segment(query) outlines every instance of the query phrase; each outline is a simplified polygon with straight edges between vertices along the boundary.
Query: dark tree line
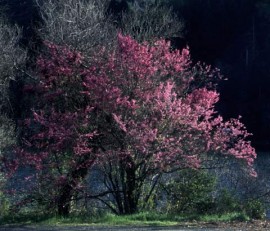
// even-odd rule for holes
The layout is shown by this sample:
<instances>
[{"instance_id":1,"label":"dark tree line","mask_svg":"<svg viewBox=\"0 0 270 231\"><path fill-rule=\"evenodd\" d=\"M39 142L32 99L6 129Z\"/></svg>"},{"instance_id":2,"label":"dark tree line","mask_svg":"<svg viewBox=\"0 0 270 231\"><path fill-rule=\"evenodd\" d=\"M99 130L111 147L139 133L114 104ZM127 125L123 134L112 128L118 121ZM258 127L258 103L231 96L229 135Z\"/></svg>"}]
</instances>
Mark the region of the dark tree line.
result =
<instances>
[{"instance_id":1,"label":"dark tree line","mask_svg":"<svg viewBox=\"0 0 270 231\"><path fill-rule=\"evenodd\" d=\"M270 125L269 84L269 30L270 2L259 0L241 0L237 1L229 0L208 1L194 0L188 1L171 1L177 13L183 17L185 22L185 39L191 50L192 57L197 60L202 60L212 65L219 67L224 75L229 80L221 82L220 86L221 96L221 101L218 108L221 113L226 117L242 115L245 123L250 131L254 134L253 138L253 142L257 149L269 150Z\"/></svg>"}]
</instances>

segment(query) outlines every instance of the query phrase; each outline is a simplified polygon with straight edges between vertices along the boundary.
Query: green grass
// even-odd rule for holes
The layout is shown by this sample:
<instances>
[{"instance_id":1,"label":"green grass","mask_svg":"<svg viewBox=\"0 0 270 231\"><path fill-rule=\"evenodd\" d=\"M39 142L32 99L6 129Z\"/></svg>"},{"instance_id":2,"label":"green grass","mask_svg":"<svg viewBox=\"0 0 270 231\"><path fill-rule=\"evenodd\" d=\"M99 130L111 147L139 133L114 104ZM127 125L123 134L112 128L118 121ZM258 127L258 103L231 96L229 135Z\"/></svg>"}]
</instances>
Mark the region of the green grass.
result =
<instances>
[{"instance_id":1,"label":"green grass","mask_svg":"<svg viewBox=\"0 0 270 231\"><path fill-rule=\"evenodd\" d=\"M231 213L220 215L177 215L165 214L150 212L142 212L136 214L119 216L112 214L106 214L101 216L79 215L72 215L68 217L61 217L30 213L21 215L7 216L0 219L0 224L32 224L55 225L107 225L111 226L115 225L120 226L129 225L136 226L140 225L163 226L171 226L178 225L185 222L189 222L193 223L200 222L219 222L242 221L247 221L249 218L245 214L239 213Z\"/></svg>"},{"instance_id":2,"label":"green grass","mask_svg":"<svg viewBox=\"0 0 270 231\"><path fill-rule=\"evenodd\" d=\"M169 226L176 225L180 222L170 216L165 214L153 213L145 212L141 212L141 213L130 215L119 216L111 214L108 214L98 220L95 221L95 223L99 224L99 223L111 225L142 225L163 226Z\"/></svg>"},{"instance_id":3,"label":"green grass","mask_svg":"<svg viewBox=\"0 0 270 231\"><path fill-rule=\"evenodd\" d=\"M246 214L237 212L231 212L233 213L228 213L220 215L216 214L208 215L198 216L196 219L196 220L206 222L223 222L240 221L248 221L249 219L249 218Z\"/></svg>"}]
</instances>

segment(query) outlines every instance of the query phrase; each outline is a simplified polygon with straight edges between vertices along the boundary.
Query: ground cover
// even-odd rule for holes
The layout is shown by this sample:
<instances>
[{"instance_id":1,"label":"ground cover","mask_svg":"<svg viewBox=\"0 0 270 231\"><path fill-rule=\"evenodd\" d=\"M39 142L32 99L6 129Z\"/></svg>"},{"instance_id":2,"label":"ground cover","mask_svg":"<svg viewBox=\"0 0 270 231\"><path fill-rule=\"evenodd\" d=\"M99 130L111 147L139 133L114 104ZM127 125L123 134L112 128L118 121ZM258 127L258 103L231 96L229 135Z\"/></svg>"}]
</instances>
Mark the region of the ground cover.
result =
<instances>
[{"instance_id":1,"label":"ground cover","mask_svg":"<svg viewBox=\"0 0 270 231\"><path fill-rule=\"evenodd\" d=\"M249 221L249 217L242 213L229 213L221 215L177 215L157 213L145 212L130 215L119 216L112 214L97 215L93 216L89 215L72 215L68 217L64 217L54 216L42 214L35 214L31 213L27 214L21 214L5 216L0 219L0 225L9 224L30 224L53 225L106 225L110 226L117 225L130 225L135 226L140 225L163 226L173 226L188 223L192 224L201 223L208 223L231 222L239 221L244 222Z\"/></svg>"}]
</instances>

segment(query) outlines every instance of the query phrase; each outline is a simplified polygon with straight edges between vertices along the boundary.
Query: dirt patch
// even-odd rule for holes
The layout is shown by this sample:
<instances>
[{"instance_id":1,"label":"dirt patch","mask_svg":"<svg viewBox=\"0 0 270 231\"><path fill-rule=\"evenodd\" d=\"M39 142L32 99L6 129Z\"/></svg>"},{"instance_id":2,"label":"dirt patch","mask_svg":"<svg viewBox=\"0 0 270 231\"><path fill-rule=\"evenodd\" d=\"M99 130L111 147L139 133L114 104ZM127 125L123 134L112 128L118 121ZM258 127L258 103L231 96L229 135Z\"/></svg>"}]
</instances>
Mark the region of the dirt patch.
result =
<instances>
[{"instance_id":1,"label":"dirt patch","mask_svg":"<svg viewBox=\"0 0 270 231\"><path fill-rule=\"evenodd\" d=\"M196 226L201 228L220 229L229 230L256 231L269 231L270 229L270 221L268 220L250 220L252 221L244 222L200 222L196 224L192 223L188 225L189 227Z\"/></svg>"},{"instance_id":2,"label":"dirt patch","mask_svg":"<svg viewBox=\"0 0 270 231\"><path fill-rule=\"evenodd\" d=\"M154 231L152 230L159 231L169 231L167 230L176 231L180 230L191 231L201 231L199 230L208 231L270 231L270 220L253 220L248 222L188 222L182 223L176 226L168 227L135 226L129 226L131 227L123 226L79 226L35 226L18 226L14 225L0 226L0 231Z\"/></svg>"}]
</instances>

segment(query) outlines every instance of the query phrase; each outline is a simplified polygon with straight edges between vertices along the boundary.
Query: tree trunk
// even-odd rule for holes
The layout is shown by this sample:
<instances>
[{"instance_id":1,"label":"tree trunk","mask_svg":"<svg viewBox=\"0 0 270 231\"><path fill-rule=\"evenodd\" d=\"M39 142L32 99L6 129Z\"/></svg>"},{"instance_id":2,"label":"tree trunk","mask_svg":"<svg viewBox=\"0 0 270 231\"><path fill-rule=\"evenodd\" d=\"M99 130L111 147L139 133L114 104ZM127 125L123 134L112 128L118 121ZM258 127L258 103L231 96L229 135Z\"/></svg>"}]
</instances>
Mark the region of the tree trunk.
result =
<instances>
[{"instance_id":1,"label":"tree trunk","mask_svg":"<svg viewBox=\"0 0 270 231\"><path fill-rule=\"evenodd\" d=\"M136 186L136 171L134 167L128 167L130 168L126 168L126 183L125 181L126 187L126 192L123 192L126 194L125 198L126 200L124 204L125 206L125 214L133 214L137 212L138 212L138 205L137 192L138 190Z\"/></svg>"},{"instance_id":2,"label":"tree trunk","mask_svg":"<svg viewBox=\"0 0 270 231\"><path fill-rule=\"evenodd\" d=\"M79 182L86 177L88 172L88 168L86 167L82 167L71 171L71 172L67 177L67 182L63 185L61 190L60 191L58 199L58 205L57 203L58 209L58 215L63 216L67 216L70 214L71 204L71 200L75 189Z\"/></svg>"},{"instance_id":3,"label":"tree trunk","mask_svg":"<svg viewBox=\"0 0 270 231\"><path fill-rule=\"evenodd\" d=\"M58 201L58 215L63 216L68 216L70 212L71 204L70 206L73 191L73 187L71 186L70 182L67 182L63 187L60 193L60 195Z\"/></svg>"}]
</instances>

